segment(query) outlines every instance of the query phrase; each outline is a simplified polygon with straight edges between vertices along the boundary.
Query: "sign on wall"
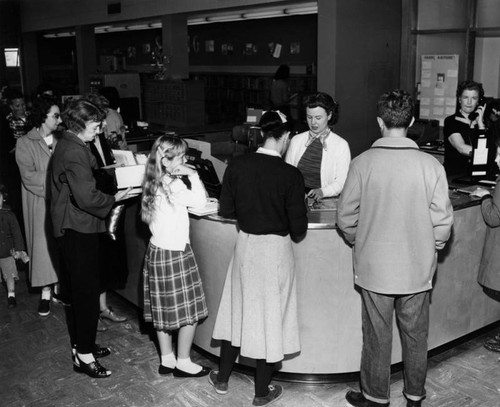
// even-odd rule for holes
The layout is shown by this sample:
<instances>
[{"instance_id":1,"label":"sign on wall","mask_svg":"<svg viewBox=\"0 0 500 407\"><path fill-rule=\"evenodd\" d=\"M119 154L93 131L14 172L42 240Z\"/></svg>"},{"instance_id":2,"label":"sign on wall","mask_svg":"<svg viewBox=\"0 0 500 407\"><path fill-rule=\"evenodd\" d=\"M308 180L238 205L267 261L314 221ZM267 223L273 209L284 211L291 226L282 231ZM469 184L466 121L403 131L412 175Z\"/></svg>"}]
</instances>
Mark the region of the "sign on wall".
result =
<instances>
[{"instance_id":1,"label":"sign on wall","mask_svg":"<svg viewBox=\"0 0 500 407\"><path fill-rule=\"evenodd\" d=\"M420 89L420 108L419 117L422 119L434 119L439 120L440 126L443 126L445 118L455 113L456 109L456 91L458 83L458 69L459 55L422 55L422 59Z\"/></svg>"}]
</instances>

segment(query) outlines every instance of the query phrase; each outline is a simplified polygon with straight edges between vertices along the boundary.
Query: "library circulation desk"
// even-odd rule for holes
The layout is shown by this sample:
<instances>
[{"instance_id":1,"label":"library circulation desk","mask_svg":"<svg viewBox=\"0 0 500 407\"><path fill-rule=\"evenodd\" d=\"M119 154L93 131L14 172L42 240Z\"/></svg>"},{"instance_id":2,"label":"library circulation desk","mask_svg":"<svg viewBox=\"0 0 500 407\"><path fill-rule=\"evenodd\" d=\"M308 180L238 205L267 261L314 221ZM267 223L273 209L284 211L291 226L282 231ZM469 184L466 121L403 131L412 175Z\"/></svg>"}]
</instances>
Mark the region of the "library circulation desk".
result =
<instances>
[{"instance_id":1,"label":"library circulation desk","mask_svg":"<svg viewBox=\"0 0 500 407\"><path fill-rule=\"evenodd\" d=\"M335 227L335 210L318 212L310 212L308 233L304 240L293 246L296 257L299 323L302 348L300 354L283 361L276 375L278 379L312 382L338 381L352 373L359 371L362 341L361 322L361 297L353 284L352 251L342 238ZM435 275L431 301L429 340L429 351L499 320L500 316L500 304L485 295L476 280L486 229L477 200L450 192L455 211L452 235L444 251L439 253L438 271ZM237 236L237 226L235 222L212 215L204 217L191 216L191 242L199 267L209 310L209 317L198 326L194 343L199 348L215 356L219 355L219 344L211 336L227 270ZM143 257L147 243L147 234L142 226L138 229L138 204L128 207L125 223L129 274L126 289L117 291L136 304L142 306L142 282L140 277ZM398 331L394 324L392 364L402 362L401 349ZM251 361L241 357L237 362L244 367L252 366Z\"/></svg>"}]
</instances>

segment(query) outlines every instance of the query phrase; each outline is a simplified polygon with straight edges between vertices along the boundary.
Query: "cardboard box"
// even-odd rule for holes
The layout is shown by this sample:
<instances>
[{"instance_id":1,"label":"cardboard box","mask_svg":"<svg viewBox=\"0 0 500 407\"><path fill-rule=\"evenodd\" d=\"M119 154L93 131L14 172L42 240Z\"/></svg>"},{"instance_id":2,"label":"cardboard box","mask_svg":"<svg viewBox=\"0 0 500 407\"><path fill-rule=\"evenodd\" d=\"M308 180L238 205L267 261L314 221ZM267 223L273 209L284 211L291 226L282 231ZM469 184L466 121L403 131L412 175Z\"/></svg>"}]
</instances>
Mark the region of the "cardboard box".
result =
<instances>
[{"instance_id":1,"label":"cardboard box","mask_svg":"<svg viewBox=\"0 0 500 407\"><path fill-rule=\"evenodd\" d=\"M132 187L141 187L144 176L145 170L145 164L140 165L135 165L116 167L115 172L117 184L118 189L122 189Z\"/></svg>"}]
</instances>

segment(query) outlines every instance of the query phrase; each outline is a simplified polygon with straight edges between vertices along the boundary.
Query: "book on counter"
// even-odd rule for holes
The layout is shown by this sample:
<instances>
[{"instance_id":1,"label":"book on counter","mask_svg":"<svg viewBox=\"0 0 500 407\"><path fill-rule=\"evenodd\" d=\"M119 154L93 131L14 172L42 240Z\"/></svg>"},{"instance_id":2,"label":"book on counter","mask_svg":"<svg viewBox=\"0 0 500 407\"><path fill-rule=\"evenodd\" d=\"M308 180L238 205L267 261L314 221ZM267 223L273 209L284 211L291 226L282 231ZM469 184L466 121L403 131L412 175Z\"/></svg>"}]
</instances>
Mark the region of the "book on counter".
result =
<instances>
[{"instance_id":1,"label":"book on counter","mask_svg":"<svg viewBox=\"0 0 500 407\"><path fill-rule=\"evenodd\" d=\"M207 201L206 205L202 208L188 208L189 213L199 216L209 215L210 214L214 214L218 212L219 206L218 200L215 198L208 198Z\"/></svg>"}]
</instances>

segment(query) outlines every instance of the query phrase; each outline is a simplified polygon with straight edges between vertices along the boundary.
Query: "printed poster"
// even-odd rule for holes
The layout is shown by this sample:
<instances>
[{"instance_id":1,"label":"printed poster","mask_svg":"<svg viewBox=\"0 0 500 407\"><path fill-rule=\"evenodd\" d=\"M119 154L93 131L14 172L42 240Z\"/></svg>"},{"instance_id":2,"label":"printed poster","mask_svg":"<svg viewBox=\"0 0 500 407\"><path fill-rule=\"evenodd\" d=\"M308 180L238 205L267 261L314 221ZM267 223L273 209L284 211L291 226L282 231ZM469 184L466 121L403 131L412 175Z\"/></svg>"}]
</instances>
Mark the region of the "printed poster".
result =
<instances>
[{"instance_id":1,"label":"printed poster","mask_svg":"<svg viewBox=\"0 0 500 407\"><path fill-rule=\"evenodd\" d=\"M456 91L458 84L458 55L422 55L421 75L419 101L420 99L420 108L419 117L422 119L434 119L439 120L440 126L444 126L444 119L455 112L456 106Z\"/></svg>"}]
</instances>

